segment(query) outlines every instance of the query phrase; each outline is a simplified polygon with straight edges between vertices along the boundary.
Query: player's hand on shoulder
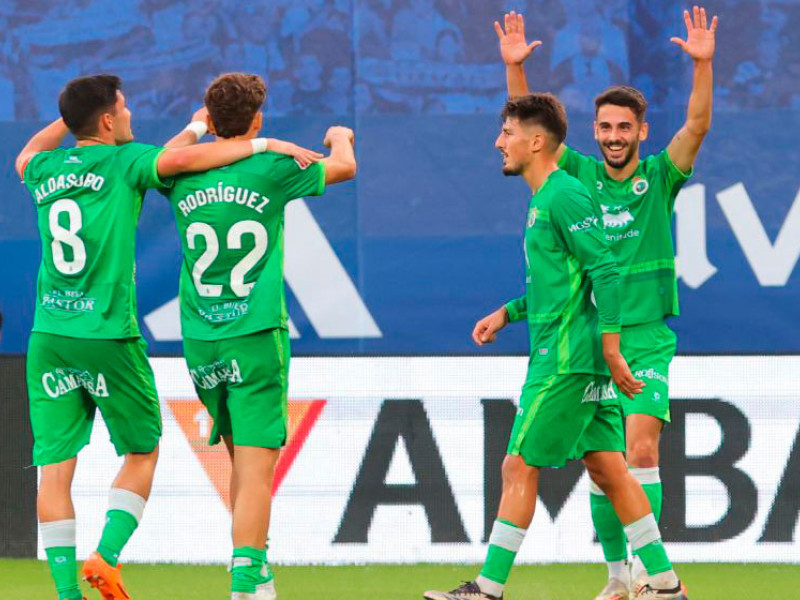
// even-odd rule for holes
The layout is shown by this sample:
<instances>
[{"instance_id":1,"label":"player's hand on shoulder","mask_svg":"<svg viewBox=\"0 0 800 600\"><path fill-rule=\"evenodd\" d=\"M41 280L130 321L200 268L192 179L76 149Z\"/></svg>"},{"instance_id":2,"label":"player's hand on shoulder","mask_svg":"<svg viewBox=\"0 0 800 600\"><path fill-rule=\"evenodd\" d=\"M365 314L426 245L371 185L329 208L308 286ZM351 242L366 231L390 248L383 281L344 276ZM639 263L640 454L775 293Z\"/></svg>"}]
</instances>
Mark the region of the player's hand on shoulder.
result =
<instances>
[{"instance_id":1,"label":"player's hand on shoulder","mask_svg":"<svg viewBox=\"0 0 800 600\"><path fill-rule=\"evenodd\" d=\"M354 144L354 131L350 128L343 126L332 126L326 132L323 143L327 147L331 147L333 139L342 138L347 139L349 143Z\"/></svg>"},{"instance_id":2,"label":"player's hand on shoulder","mask_svg":"<svg viewBox=\"0 0 800 600\"><path fill-rule=\"evenodd\" d=\"M324 158L324 155L316 151L299 146L295 144L290 144L290 150L289 155L293 157L301 169L305 169L312 164Z\"/></svg>"},{"instance_id":3,"label":"player's hand on shoulder","mask_svg":"<svg viewBox=\"0 0 800 600\"><path fill-rule=\"evenodd\" d=\"M488 343L493 343L496 339L497 333L505 327L509 323L508 313L505 307L501 308L481 319L476 324L472 333L472 338L476 345L481 346Z\"/></svg>"}]
</instances>

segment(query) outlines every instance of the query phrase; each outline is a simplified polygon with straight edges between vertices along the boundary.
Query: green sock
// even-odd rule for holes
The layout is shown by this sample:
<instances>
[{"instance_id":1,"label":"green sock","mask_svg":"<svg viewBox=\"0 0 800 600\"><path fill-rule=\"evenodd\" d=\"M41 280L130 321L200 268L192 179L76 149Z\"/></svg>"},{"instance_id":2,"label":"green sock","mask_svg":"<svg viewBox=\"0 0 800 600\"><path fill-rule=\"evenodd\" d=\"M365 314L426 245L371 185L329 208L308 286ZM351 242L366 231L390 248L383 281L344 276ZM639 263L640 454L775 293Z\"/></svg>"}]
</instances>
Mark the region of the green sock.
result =
<instances>
[{"instance_id":1,"label":"green sock","mask_svg":"<svg viewBox=\"0 0 800 600\"><path fill-rule=\"evenodd\" d=\"M487 557L479 576L476 581L483 591L493 596L501 596L503 588L507 580L511 570L517 553L525 536L526 530L518 527L509 521L501 520L495 520L490 536Z\"/></svg>"},{"instance_id":2,"label":"green sock","mask_svg":"<svg viewBox=\"0 0 800 600\"><path fill-rule=\"evenodd\" d=\"M662 542L655 516L651 513L626 526L625 531L634 552L642 562L647 572L651 576L673 570L672 566Z\"/></svg>"},{"instance_id":3,"label":"green sock","mask_svg":"<svg viewBox=\"0 0 800 600\"><path fill-rule=\"evenodd\" d=\"M239 547L234 549L232 565L231 592L255 593L257 585L265 581L261 571L266 561L266 553L265 549L258 549L251 547ZM266 580L270 580L268 576Z\"/></svg>"},{"instance_id":4,"label":"green sock","mask_svg":"<svg viewBox=\"0 0 800 600\"><path fill-rule=\"evenodd\" d=\"M82 595L78 586L76 556L76 549L73 545L68 547L52 547L45 550L50 570L58 595L59 600L80 600Z\"/></svg>"},{"instance_id":5,"label":"green sock","mask_svg":"<svg viewBox=\"0 0 800 600\"><path fill-rule=\"evenodd\" d=\"M650 576L669 571L673 568L664 548L662 541L660 539L639 548L636 552Z\"/></svg>"},{"instance_id":6,"label":"green sock","mask_svg":"<svg viewBox=\"0 0 800 600\"><path fill-rule=\"evenodd\" d=\"M660 522L660 520L662 509L663 491L661 482L660 481L656 483L646 484L642 484L642 487L649 500L653 513L657 522Z\"/></svg>"},{"instance_id":7,"label":"green sock","mask_svg":"<svg viewBox=\"0 0 800 600\"><path fill-rule=\"evenodd\" d=\"M624 527L617 515L609 498L593 486L590 496L590 503L592 519L598 539L602 547L605 560L611 562L626 560L628 556Z\"/></svg>"},{"instance_id":8,"label":"green sock","mask_svg":"<svg viewBox=\"0 0 800 600\"><path fill-rule=\"evenodd\" d=\"M97 550L107 563L113 567L117 566L120 553L138 526L138 522L135 516L128 512L121 510L109 510L106 514L106 523Z\"/></svg>"}]
</instances>

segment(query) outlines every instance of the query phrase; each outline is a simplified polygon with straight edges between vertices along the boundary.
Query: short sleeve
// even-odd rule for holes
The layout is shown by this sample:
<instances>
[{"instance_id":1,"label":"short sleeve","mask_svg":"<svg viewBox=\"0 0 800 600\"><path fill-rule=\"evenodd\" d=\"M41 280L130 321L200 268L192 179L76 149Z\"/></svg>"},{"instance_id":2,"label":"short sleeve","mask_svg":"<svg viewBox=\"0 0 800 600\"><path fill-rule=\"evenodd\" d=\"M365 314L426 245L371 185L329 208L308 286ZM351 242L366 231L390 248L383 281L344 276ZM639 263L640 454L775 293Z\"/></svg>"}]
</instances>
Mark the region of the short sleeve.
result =
<instances>
[{"instance_id":1,"label":"short sleeve","mask_svg":"<svg viewBox=\"0 0 800 600\"><path fill-rule=\"evenodd\" d=\"M43 161L53 153L45 151L38 152L31 157L26 164L23 173L23 180L26 185L30 186L34 186L40 183L41 175L41 165Z\"/></svg>"},{"instance_id":2,"label":"short sleeve","mask_svg":"<svg viewBox=\"0 0 800 600\"><path fill-rule=\"evenodd\" d=\"M668 152L666 149L652 157L660 176L665 183L666 188L668 191L668 199L670 210L673 208L675 199L680 190L689 178L693 175L694 167L691 167L689 171L685 173L678 168L669 156Z\"/></svg>"},{"instance_id":3,"label":"short sleeve","mask_svg":"<svg viewBox=\"0 0 800 600\"><path fill-rule=\"evenodd\" d=\"M273 176L281 183L287 199L294 199L306 196L322 195L325 190L325 166L323 162L313 163L304 169L300 168L292 157L284 156L275 161L276 171Z\"/></svg>"},{"instance_id":4,"label":"short sleeve","mask_svg":"<svg viewBox=\"0 0 800 600\"><path fill-rule=\"evenodd\" d=\"M594 158L583 154L565 145L564 150L558 162L558 166L570 175L580 179L587 169L591 170L591 173L594 174L596 162Z\"/></svg>"},{"instance_id":5,"label":"short sleeve","mask_svg":"<svg viewBox=\"0 0 800 600\"><path fill-rule=\"evenodd\" d=\"M122 174L126 181L132 188L141 190L170 187L170 180L162 180L158 174L158 158L164 152L166 148L134 142L130 142L118 148L116 160Z\"/></svg>"}]
</instances>

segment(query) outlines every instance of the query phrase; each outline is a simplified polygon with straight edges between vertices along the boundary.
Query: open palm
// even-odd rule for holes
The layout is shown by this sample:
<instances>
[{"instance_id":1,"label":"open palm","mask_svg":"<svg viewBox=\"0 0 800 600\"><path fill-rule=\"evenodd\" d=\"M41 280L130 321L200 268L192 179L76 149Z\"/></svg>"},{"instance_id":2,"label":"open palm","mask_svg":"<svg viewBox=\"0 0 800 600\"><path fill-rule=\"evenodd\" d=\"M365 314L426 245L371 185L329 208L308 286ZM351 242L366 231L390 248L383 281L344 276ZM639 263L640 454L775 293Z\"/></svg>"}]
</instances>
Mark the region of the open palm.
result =
<instances>
[{"instance_id":1,"label":"open palm","mask_svg":"<svg viewBox=\"0 0 800 600\"><path fill-rule=\"evenodd\" d=\"M689 10L684 11L684 19L687 29L687 40L675 36L670 40L678 45L694 60L709 60L713 57L715 49L715 33L718 22L717 16L714 16L709 27L707 21L706 11L703 7L693 6L693 15L690 15Z\"/></svg>"},{"instance_id":2,"label":"open palm","mask_svg":"<svg viewBox=\"0 0 800 600\"><path fill-rule=\"evenodd\" d=\"M497 22L494 23L495 30L498 36L500 43L501 56L505 64L522 64L537 46L541 45L542 41L536 40L529 44L525 40L525 32L524 19L522 15L512 11L504 15L504 28Z\"/></svg>"}]
</instances>

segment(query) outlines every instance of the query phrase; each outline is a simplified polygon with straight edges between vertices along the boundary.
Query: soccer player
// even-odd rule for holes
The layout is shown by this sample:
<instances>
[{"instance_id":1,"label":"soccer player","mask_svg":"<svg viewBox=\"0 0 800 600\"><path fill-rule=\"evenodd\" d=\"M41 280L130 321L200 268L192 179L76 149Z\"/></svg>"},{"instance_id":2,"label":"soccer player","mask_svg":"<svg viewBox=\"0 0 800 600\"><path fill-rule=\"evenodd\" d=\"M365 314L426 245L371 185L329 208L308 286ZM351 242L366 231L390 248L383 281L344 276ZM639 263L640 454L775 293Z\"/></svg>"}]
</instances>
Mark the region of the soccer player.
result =
<instances>
[{"instance_id":1,"label":"soccer player","mask_svg":"<svg viewBox=\"0 0 800 600\"><path fill-rule=\"evenodd\" d=\"M71 80L59 95L60 118L33 136L18 156L15 168L35 200L42 245L34 323L27 355L27 381L34 441L33 462L42 467L37 503L42 541L60 600L81 599L76 568L75 514L70 494L79 451L89 442L94 416L99 407L117 454L126 456L111 489L105 526L97 549L82 567L83 576L108 600L128 600L117 566L119 554L137 527L149 495L158 455L161 421L153 376L138 327L134 275L134 251L136 227L146 189L164 186L163 179L187 171L204 170L246 158L266 147L268 140L241 140L169 150L132 141L131 118L118 76L98 75ZM69 129L77 141L74 148L57 148ZM182 136L194 138L190 130Z\"/></svg>"},{"instance_id":2,"label":"soccer player","mask_svg":"<svg viewBox=\"0 0 800 600\"><path fill-rule=\"evenodd\" d=\"M619 273L587 190L579 181L557 167L556 154L567 133L566 113L560 102L551 94L534 94L510 100L504 108L502 130L495 144L503 156L503 174L522 176L532 191L524 239L526 263L526 295L510 302L476 323L472 337L479 346L494 341L498 332L512 321L527 320L530 337L530 357L528 370L502 469L503 486L498 515L491 532L487 558L479 577L450 592L425 592L428 600L489 600L501 598L514 560L533 517L541 467L563 467L569 459L582 459L594 483L609 497L634 547L638 550L651 576L638 592L636 599L683 598L680 584L661 542L660 533L645 493L625 466L622 413L608 371L622 393L630 397L642 392L643 382L634 378L619 350L620 312Z\"/></svg>"},{"instance_id":3,"label":"soccer player","mask_svg":"<svg viewBox=\"0 0 800 600\"><path fill-rule=\"evenodd\" d=\"M717 16L708 23L705 9L695 6L691 14L684 10L687 39L672 38L694 61L693 85L688 104L686 120L665 150L640 160L639 144L647 138L646 101L640 92L630 87L611 87L596 98L594 132L603 160L588 157L562 144L557 153L559 166L582 182L591 193L602 216L608 242L620 266L622 291L622 320L621 349L635 375L647 382L643 394L621 400L626 420L626 455L631 472L645 489L657 520L661 515L662 491L659 473L659 437L665 423L670 421L668 383L668 369L676 349L676 338L664 320L679 313L671 225L675 197L692 172L694 160L712 121L712 60L714 53ZM625 533L609 499L595 484L590 493L592 518L608 565L608 583L595 600L624 600L643 572L638 559L630 575ZM514 98L529 93L523 63L541 41L526 43L523 17L513 12L505 16L505 29L495 22L506 70L509 95Z\"/></svg>"},{"instance_id":4,"label":"soccer player","mask_svg":"<svg viewBox=\"0 0 800 600\"><path fill-rule=\"evenodd\" d=\"M209 443L225 442L233 464L230 486L233 514L232 600L273 600L276 596L273 575L268 565L265 548L269 524L274 467L287 437L287 393L289 356L288 322L283 287L283 244L284 210L289 201L304 196L322 194L326 185L351 180L356 174L353 131L344 127L330 127L323 141L331 150L330 156L303 169L291 158L266 152L224 168L178 177L166 192L174 211L184 254L179 293L185 358L198 395L214 420ZM266 88L259 75L228 72L212 82L205 95L209 129L221 144L254 139L261 127Z\"/></svg>"}]
</instances>

